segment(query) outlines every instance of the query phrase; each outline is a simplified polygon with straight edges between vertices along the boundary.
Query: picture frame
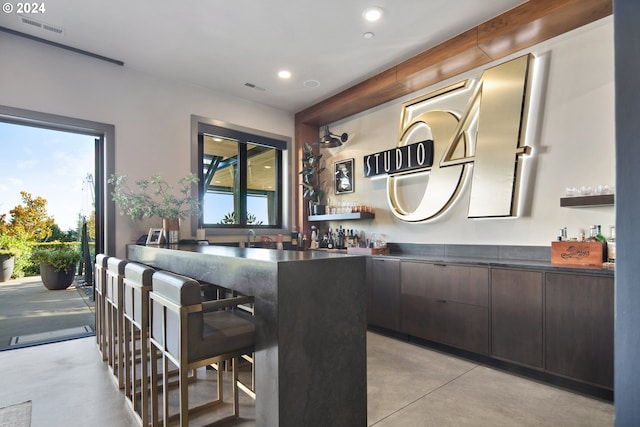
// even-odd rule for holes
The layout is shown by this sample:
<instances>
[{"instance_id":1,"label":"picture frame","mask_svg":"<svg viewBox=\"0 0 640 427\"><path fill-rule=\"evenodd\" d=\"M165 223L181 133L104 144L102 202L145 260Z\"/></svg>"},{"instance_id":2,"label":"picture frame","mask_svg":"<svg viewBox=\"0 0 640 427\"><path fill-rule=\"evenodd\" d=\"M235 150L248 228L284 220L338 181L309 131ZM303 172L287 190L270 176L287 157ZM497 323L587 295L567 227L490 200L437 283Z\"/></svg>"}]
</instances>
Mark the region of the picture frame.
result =
<instances>
[{"instance_id":1,"label":"picture frame","mask_svg":"<svg viewBox=\"0 0 640 427\"><path fill-rule=\"evenodd\" d=\"M150 228L147 237L146 245L158 245L162 243L164 233L162 228Z\"/></svg>"},{"instance_id":2,"label":"picture frame","mask_svg":"<svg viewBox=\"0 0 640 427\"><path fill-rule=\"evenodd\" d=\"M344 160L335 162L334 163L334 187L336 195L350 193L354 192L355 188L354 165L354 158Z\"/></svg>"}]
</instances>

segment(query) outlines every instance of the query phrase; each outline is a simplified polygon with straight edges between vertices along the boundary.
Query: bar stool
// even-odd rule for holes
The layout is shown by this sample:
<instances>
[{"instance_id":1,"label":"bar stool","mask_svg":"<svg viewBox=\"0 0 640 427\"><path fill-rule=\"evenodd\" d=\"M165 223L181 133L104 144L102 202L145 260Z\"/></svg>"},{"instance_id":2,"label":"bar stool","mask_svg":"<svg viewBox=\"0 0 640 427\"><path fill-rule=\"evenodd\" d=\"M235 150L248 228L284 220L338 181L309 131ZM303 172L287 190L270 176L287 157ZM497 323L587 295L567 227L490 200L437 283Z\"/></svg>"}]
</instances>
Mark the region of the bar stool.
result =
<instances>
[{"instance_id":1,"label":"bar stool","mask_svg":"<svg viewBox=\"0 0 640 427\"><path fill-rule=\"evenodd\" d=\"M107 260L106 283L106 312L105 321L107 335L108 355L108 363L116 379L119 388L124 388L124 351L123 318L123 285L124 271L127 261L115 257L111 257Z\"/></svg>"},{"instance_id":2,"label":"bar stool","mask_svg":"<svg viewBox=\"0 0 640 427\"><path fill-rule=\"evenodd\" d=\"M222 309L253 301L253 297L241 297L202 302L200 284L195 280L168 272L156 272L153 276L153 288L150 294L150 322L151 344L161 353L163 370L163 418L166 426L170 420L167 375L169 361L177 365L179 373L179 411L180 425L184 427L188 425L189 411L201 410L222 403L223 399L222 369L218 369L217 399L196 408L189 408L188 402L187 371L227 360L232 360L233 414L217 421L210 425L216 425L238 417L237 357L254 351L254 337L255 327L252 317L239 310ZM151 408L152 424L157 426L158 418L157 383L158 379L156 357L155 351L151 350Z\"/></svg>"},{"instance_id":3,"label":"bar stool","mask_svg":"<svg viewBox=\"0 0 640 427\"><path fill-rule=\"evenodd\" d=\"M148 328L149 322L149 293L152 288L152 277L155 270L141 264L130 262L124 267L123 294L123 326L125 350L124 354L125 394L130 400L134 413L138 414L143 426L147 426L149 422L149 354ZM140 370L138 376L137 361L140 354Z\"/></svg>"},{"instance_id":4,"label":"bar stool","mask_svg":"<svg viewBox=\"0 0 640 427\"><path fill-rule=\"evenodd\" d=\"M103 361L108 359L107 352L108 351L105 321L106 278L107 262L109 257L104 254L97 254L94 269L94 283L95 321L96 341Z\"/></svg>"}]
</instances>

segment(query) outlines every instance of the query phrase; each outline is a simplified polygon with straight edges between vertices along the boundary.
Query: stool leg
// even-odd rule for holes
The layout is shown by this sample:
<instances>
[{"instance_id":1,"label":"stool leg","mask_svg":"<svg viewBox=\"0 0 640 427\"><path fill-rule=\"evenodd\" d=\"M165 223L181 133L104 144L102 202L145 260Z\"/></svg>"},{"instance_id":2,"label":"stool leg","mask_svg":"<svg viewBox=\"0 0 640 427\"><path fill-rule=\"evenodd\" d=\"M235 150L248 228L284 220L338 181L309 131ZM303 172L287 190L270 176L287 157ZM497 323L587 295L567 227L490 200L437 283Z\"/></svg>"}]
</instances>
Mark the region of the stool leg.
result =
<instances>
[{"instance_id":1,"label":"stool leg","mask_svg":"<svg viewBox=\"0 0 640 427\"><path fill-rule=\"evenodd\" d=\"M131 345L134 344L133 339L134 334L132 334L131 327L131 323L126 319L123 324L123 334L124 354L123 358L124 366L124 384L125 396L133 402L134 398L132 394L131 370L132 366L135 370L135 360L133 365L131 361L132 353L135 358L135 345L133 351L131 349ZM135 385L133 392L135 395Z\"/></svg>"},{"instance_id":2,"label":"stool leg","mask_svg":"<svg viewBox=\"0 0 640 427\"><path fill-rule=\"evenodd\" d=\"M158 388L157 361L157 354L155 345L151 343L149 357L150 355L150 401L151 423L153 427L158 427Z\"/></svg>"},{"instance_id":3,"label":"stool leg","mask_svg":"<svg viewBox=\"0 0 640 427\"><path fill-rule=\"evenodd\" d=\"M140 380L141 386L141 396L140 400L141 414L142 421L144 426L148 425L149 417L149 383L148 370L149 354L148 343L146 334L141 330L141 376ZM134 376L134 383L137 382L135 375Z\"/></svg>"},{"instance_id":4,"label":"stool leg","mask_svg":"<svg viewBox=\"0 0 640 427\"><path fill-rule=\"evenodd\" d=\"M163 363L162 362L163 368L163 409L164 413L163 418L164 426L168 427L169 423L169 383L168 379L169 375L168 362L167 358L163 351L162 359Z\"/></svg>"}]
</instances>

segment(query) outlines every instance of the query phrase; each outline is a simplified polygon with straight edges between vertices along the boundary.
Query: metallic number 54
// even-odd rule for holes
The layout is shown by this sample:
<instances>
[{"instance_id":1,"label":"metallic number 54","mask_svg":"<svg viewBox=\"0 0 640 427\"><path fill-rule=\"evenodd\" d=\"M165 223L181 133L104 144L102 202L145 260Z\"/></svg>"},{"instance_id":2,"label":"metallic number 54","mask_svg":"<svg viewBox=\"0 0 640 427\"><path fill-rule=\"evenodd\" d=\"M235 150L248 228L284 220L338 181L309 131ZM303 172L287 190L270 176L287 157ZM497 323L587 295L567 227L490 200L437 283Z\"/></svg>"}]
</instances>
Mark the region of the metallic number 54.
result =
<instances>
[{"instance_id":1,"label":"metallic number 54","mask_svg":"<svg viewBox=\"0 0 640 427\"><path fill-rule=\"evenodd\" d=\"M403 221L412 222L421 222L434 219L448 210L460 195L468 180L470 185L468 218L513 216L517 214L517 200L521 169L521 156L529 153L530 148L523 145L528 111L530 70L531 55L526 55L485 70L479 80L473 83L467 80L403 104L398 146L409 145L419 132L429 131L434 142L433 165L425 169L428 173L428 181L421 199L413 211L402 206L398 176L388 176L388 200L394 215ZM469 87L471 95L460 117L450 111L439 109L427 111L411 117L410 111L425 102L464 89ZM475 135L470 135L470 129L475 129Z\"/></svg>"}]
</instances>

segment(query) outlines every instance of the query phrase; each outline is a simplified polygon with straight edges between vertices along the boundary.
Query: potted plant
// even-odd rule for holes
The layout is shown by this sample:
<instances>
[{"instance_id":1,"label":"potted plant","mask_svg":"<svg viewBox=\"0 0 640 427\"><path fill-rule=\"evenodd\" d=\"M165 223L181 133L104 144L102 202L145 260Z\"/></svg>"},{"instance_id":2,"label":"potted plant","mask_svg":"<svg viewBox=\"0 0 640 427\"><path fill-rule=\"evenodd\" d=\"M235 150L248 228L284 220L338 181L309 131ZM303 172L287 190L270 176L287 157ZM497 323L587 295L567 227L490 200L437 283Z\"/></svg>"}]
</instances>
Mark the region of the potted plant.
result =
<instances>
[{"instance_id":1,"label":"potted plant","mask_svg":"<svg viewBox=\"0 0 640 427\"><path fill-rule=\"evenodd\" d=\"M0 283L8 280L13 276L16 260L23 252L15 246L19 246L19 241L15 238L2 233L0 233Z\"/></svg>"},{"instance_id":2,"label":"potted plant","mask_svg":"<svg viewBox=\"0 0 640 427\"><path fill-rule=\"evenodd\" d=\"M177 182L177 186L171 185L159 175L154 175L147 179L136 181L137 189L133 190L128 186L126 175L112 174L108 182L115 185L112 194L112 198L119 207L121 214L125 214L134 220L156 216L160 217L163 221L163 228L166 234L165 241L171 244L179 242L179 221L190 215L197 215L200 211L200 205L197 197L191 197L191 185L198 182L198 177L192 173L183 177Z\"/></svg>"},{"instance_id":3,"label":"potted plant","mask_svg":"<svg viewBox=\"0 0 640 427\"><path fill-rule=\"evenodd\" d=\"M321 163L322 154L318 154L314 152L311 144L305 142L303 146L302 169L300 173L302 176L302 185L304 189L303 194L304 199L308 201L309 207L309 214L315 214L317 215L325 213L325 206L321 203L324 193L321 187L320 174L326 169Z\"/></svg>"},{"instance_id":4,"label":"potted plant","mask_svg":"<svg viewBox=\"0 0 640 427\"><path fill-rule=\"evenodd\" d=\"M31 258L33 262L40 265L40 273L42 281L45 287L50 290L62 290L68 288L75 278L77 264L82 258L81 254L77 251L65 245L60 245L55 247L41 248L36 248L32 253Z\"/></svg>"},{"instance_id":5,"label":"potted plant","mask_svg":"<svg viewBox=\"0 0 640 427\"><path fill-rule=\"evenodd\" d=\"M15 258L19 253L12 249L6 248L0 248L0 282L4 282L10 279L13 273L15 262Z\"/></svg>"}]
</instances>

